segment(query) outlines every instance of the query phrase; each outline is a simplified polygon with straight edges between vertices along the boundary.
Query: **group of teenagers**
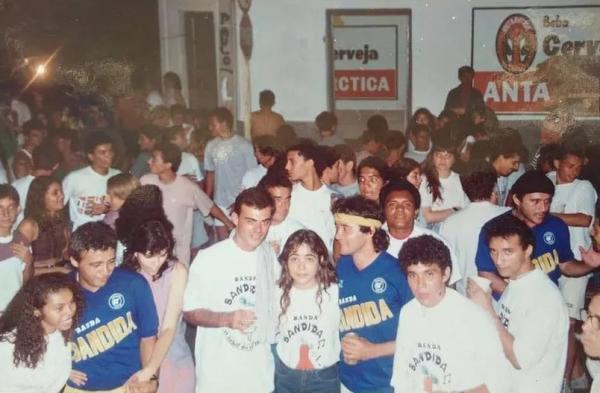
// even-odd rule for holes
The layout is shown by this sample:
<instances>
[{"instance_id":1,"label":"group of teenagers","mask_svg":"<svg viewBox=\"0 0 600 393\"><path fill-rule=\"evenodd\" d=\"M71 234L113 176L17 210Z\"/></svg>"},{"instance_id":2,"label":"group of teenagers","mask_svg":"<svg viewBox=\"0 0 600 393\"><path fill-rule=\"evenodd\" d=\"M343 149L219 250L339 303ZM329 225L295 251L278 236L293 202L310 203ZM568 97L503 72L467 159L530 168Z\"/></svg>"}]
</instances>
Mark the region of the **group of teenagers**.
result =
<instances>
[{"instance_id":1,"label":"group of teenagers","mask_svg":"<svg viewBox=\"0 0 600 393\"><path fill-rule=\"evenodd\" d=\"M101 130L87 134L84 152L89 165L68 172L62 181L53 176L57 164L43 145L33 148L30 174L0 187L0 392L281 392L428 393L439 392L565 392L587 378L579 346L592 358L600 355L600 297L593 297L585 313L588 278L600 264L600 235L594 186L579 178L587 160L581 131L559 130L554 118L546 119L542 135L551 135L534 155L535 167L526 171L526 152L515 129L494 130L486 109L472 108L458 117L449 109L437 118L423 108L414 113L406 133L388 130L384 116L371 117L356 149L350 148L336 132L337 118L328 111L316 117L316 140L297 139L281 117L272 117L273 94L262 92L260 113L254 113L252 142L235 133L232 113L219 107L207 117L211 138L198 158L189 150L190 134L183 128L144 126L139 132L140 152L129 173L112 168L115 153L111 136ZM196 331L193 350L185 338Z\"/></svg>"}]
</instances>

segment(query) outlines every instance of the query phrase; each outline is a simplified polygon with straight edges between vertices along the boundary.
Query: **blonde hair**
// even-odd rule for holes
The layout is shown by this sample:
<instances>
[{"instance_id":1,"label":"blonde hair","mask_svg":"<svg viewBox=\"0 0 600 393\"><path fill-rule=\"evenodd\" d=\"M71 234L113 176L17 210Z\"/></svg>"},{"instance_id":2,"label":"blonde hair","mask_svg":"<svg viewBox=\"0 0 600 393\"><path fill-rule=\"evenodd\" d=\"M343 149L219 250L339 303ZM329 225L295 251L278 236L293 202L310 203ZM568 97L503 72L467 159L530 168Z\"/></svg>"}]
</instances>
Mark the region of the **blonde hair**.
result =
<instances>
[{"instance_id":1,"label":"blonde hair","mask_svg":"<svg viewBox=\"0 0 600 393\"><path fill-rule=\"evenodd\" d=\"M107 193L112 194L120 199L125 200L134 190L140 186L139 180L134 176L130 174L126 173L120 173L109 178L107 182Z\"/></svg>"}]
</instances>

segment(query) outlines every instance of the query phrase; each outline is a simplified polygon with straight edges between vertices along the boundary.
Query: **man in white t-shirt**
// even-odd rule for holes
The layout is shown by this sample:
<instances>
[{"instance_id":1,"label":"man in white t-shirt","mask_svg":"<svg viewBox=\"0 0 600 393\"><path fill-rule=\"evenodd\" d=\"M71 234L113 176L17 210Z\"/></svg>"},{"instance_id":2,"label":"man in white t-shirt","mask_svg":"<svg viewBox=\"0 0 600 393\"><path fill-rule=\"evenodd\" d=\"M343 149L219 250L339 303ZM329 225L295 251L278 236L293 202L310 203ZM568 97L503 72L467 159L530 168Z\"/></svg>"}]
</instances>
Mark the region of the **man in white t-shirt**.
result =
<instances>
[{"instance_id":1,"label":"man in white t-shirt","mask_svg":"<svg viewBox=\"0 0 600 393\"><path fill-rule=\"evenodd\" d=\"M295 183L292 190L291 202L289 216L294 218L307 228L316 231L331 252L335 233L335 225L331 209L331 197L333 193L320 179L322 174L315 164L318 150L316 146L307 142L303 142L289 148L287 152L287 160L285 168L291 181Z\"/></svg>"},{"instance_id":2,"label":"man in white t-shirt","mask_svg":"<svg viewBox=\"0 0 600 393\"><path fill-rule=\"evenodd\" d=\"M464 208L451 215L440 225L439 234L446 239L455 253L458 267L462 278L457 284L457 290L464 295L468 277L477 277L478 273L475 258L477 250L477 239L482 227L486 222L510 209L496 205L497 195L494 191L497 177L493 167L488 162L470 163L466 171L460 175L461 184L471 203Z\"/></svg>"},{"instance_id":3,"label":"man in white t-shirt","mask_svg":"<svg viewBox=\"0 0 600 393\"><path fill-rule=\"evenodd\" d=\"M555 185L555 191L550 208L550 213L562 219L568 226L571 249L576 260L581 260L580 247L584 249L590 248L592 244L589 232L593 225L597 198L596 192L590 181L578 179L586 160L586 156L584 151L568 143L563 142L559 147L554 164L556 171L546 174ZM587 387L587 382L583 365L581 361L580 350L575 338L575 333L581 320L581 313L584 309L586 287L591 274L578 277L562 276L559 280L559 287L567 305L571 322L569 341L570 350L567 359L566 382L572 382L573 387Z\"/></svg>"},{"instance_id":4,"label":"man in white t-shirt","mask_svg":"<svg viewBox=\"0 0 600 393\"><path fill-rule=\"evenodd\" d=\"M275 282L279 272L276 258L270 247L262 243L268 231L274 209L274 201L263 188L256 187L243 191L236 199L232 217L237 226L233 236L199 252L191 266L183 304L184 316L188 323L198 326L195 347L196 369L196 393L213 392L273 392L274 366L270 345L274 339L274 321L277 317L273 311L275 291Z\"/></svg>"},{"instance_id":5,"label":"man in white t-shirt","mask_svg":"<svg viewBox=\"0 0 600 393\"><path fill-rule=\"evenodd\" d=\"M74 171L67 175L63 181L63 189L65 200L69 205L69 210L73 231L83 223L102 220L109 207L105 199L107 192L106 187L108 179L121 171L111 168L114 157L112 142L111 138L104 132L99 131L89 135L86 141L86 152L90 165L78 170Z\"/></svg>"},{"instance_id":6,"label":"man in white t-shirt","mask_svg":"<svg viewBox=\"0 0 600 393\"><path fill-rule=\"evenodd\" d=\"M181 126L171 126L166 131L168 136L169 142L178 147L181 151L181 163L177 171L177 175L188 176L193 182L201 183L204 179L204 178L200 169L200 165L196 157L190 153L186 151L189 145L186 135L186 130Z\"/></svg>"},{"instance_id":7,"label":"man in white t-shirt","mask_svg":"<svg viewBox=\"0 0 600 393\"><path fill-rule=\"evenodd\" d=\"M266 238L266 242L271 245L276 255L280 255L290 235L297 231L305 227L294 218L289 217L289 211L291 200L292 182L282 173L273 172L264 177L260 182L259 186L265 188L274 200L275 204L275 210L273 214L270 227Z\"/></svg>"},{"instance_id":8,"label":"man in white t-shirt","mask_svg":"<svg viewBox=\"0 0 600 393\"><path fill-rule=\"evenodd\" d=\"M391 383L397 393L405 393L441 391L448 392L509 392L509 365L503 354L501 344L492 318L479 307L446 285L451 273L450 252L443 242L429 234L408 239L400 252L400 264L415 297L400 312L394 359L394 371Z\"/></svg>"},{"instance_id":9,"label":"man in white t-shirt","mask_svg":"<svg viewBox=\"0 0 600 393\"><path fill-rule=\"evenodd\" d=\"M19 204L19 196L16 190L10 184L0 184L0 315L25 281L27 281L33 274L33 258L29 250L27 240L18 231L13 235L13 227L20 209Z\"/></svg>"},{"instance_id":10,"label":"man in white t-shirt","mask_svg":"<svg viewBox=\"0 0 600 393\"><path fill-rule=\"evenodd\" d=\"M215 110L209 118L209 130L217 136L207 146L205 150L204 162L206 193L227 215L241 188L242 177L250 168L254 168L257 164L252 145L248 140L234 133L233 126L233 115L228 109L221 107ZM215 224L218 239L223 239L227 237L227 232L222 222L216 220Z\"/></svg>"},{"instance_id":11,"label":"man in white t-shirt","mask_svg":"<svg viewBox=\"0 0 600 393\"><path fill-rule=\"evenodd\" d=\"M449 280L449 285L453 285L461 280L461 272L458 265L456 257L452 248L446 240L435 232L425 228L415 225L419 210L421 201L419 191L409 182L403 179L390 181L383 187L380 193L380 205L384 212L386 221L382 228L386 231L389 237L389 245L387 248L387 252L396 258L407 240L422 235L430 235L440 240L449 248L452 262L452 271Z\"/></svg>"},{"instance_id":12,"label":"man in white t-shirt","mask_svg":"<svg viewBox=\"0 0 600 393\"><path fill-rule=\"evenodd\" d=\"M198 210L205 216L210 215L225 222L228 229L233 229L234 225L217 206L208 197L197 184L186 177L176 173L181 161L181 152L174 144L166 143L155 146L149 164L151 173L143 176L140 180L141 184L153 184L159 187L163 194L163 206L167 217L173 225L173 235L176 240L175 249L175 254L182 263L189 265L193 218L193 211Z\"/></svg>"},{"instance_id":13,"label":"man in white t-shirt","mask_svg":"<svg viewBox=\"0 0 600 393\"><path fill-rule=\"evenodd\" d=\"M494 310L490 293L484 291L470 279L467 290L470 298L480 305L494 318L505 356L513 366L511 371L512 393L530 393L534 392L555 393L561 392L566 359L569 324L567 307L557 287L544 272L536 268L531 261L535 239L532 231L524 222L510 214L503 214L491 220L486 226L486 238L494 264L502 278L510 280Z\"/></svg>"},{"instance_id":14,"label":"man in white t-shirt","mask_svg":"<svg viewBox=\"0 0 600 393\"><path fill-rule=\"evenodd\" d=\"M255 157L259 165L248 170L243 176L241 184L241 190L253 187L255 187L266 174L268 169L274 164L277 158L281 153L278 147L279 143L275 137L271 135L263 135L254 138L253 141Z\"/></svg>"}]
</instances>

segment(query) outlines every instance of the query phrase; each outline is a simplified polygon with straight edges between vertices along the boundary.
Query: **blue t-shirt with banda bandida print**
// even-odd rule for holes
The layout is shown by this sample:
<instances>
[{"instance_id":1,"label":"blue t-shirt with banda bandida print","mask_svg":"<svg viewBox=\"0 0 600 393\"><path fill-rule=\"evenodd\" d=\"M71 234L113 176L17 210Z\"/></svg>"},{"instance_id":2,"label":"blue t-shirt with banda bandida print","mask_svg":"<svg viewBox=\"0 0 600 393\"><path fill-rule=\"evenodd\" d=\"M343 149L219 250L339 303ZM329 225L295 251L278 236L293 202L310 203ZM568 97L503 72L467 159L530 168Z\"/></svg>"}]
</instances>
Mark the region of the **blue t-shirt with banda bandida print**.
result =
<instances>
[{"instance_id":1,"label":"blue t-shirt with banda bandida print","mask_svg":"<svg viewBox=\"0 0 600 393\"><path fill-rule=\"evenodd\" d=\"M561 219L548 213L543 221L539 224L531 228L534 235L535 241L534 249L532 255L532 262L537 268L542 270L556 285L561 275L559 264L565 262L575 259L570 246L570 239L568 227ZM488 243L486 237L486 227L489 223L485 224L480 233L478 246L476 256L476 263L478 271L489 272L499 274L491 257ZM513 214L511 210L503 214Z\"/></svg>"},{"instance_id":2,"label":"blue t-shirt with banda bandida print","mask_svg":"<svg viewBox=\"0 0 600 393\"><path fill-rule=\"evenodd\" d=\"M381 252L371 264L362 270L357 269L351 256L347 255L341 257L336 266L339 290L339 306L341 310L340 339L351 332L373 343L382 343L395 340L400 310L413 296L398 260L386 252ZM393 355L369 360L360 361L355 365L349 365L342 360L339 364L340 380L347 388L356 393L376 391L382 389L389 388L393 369Z\"/></svg>"},{"instance_id":3,"label":"blue t-shirt with banda bandida print","mask_svg":"<svg viewBox=\"0 0 600 393\"><path fill-rule=\"evenodd\" d=\"M94 292L82 288L85 304L84 312L75 331L72 346L73 369L87 374L87 382L81 386L76 386L69 380L68 384L73 387L86 390L110 390L122 386L133 374L141 369L140 348L140 339L155 336L158 330L158 317L151 290L145 278L138 273L117 267L103 287Z\"/></svg>"}]
</instances>

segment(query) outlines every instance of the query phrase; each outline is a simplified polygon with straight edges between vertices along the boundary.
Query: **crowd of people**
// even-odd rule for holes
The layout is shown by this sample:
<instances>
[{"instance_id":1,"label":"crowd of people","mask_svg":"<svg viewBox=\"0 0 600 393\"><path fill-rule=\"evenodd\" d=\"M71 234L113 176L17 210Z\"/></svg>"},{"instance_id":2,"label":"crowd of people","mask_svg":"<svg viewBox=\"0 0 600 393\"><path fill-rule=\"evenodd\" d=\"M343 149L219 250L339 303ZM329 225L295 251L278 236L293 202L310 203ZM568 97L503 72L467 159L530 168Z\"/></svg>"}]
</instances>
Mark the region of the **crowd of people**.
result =
<instances>
[{"instance_id":1,"label":"crowd of people","mask_svg":"<svg viewBox=\"0 0 600 393\"><path fill-rule=\"evenodd\" d=\"M29 102L14 94L4 103L0 131L0 392L202 393L206 392L501 393L565 393L585 388L600 393L600 384L589 379L600 372L592 359L600 357L600 297L594 276L600 264L600 219L597 150L587 130L566 111L553 112L543 121L539 148L530 156L518 130L502 127L473 85L473 68L459 68L460 85L449 93L444 110L436 117L427 108L416 109L405 130L392 130L380 113L369 118L358 142L342 138L335 113L324 111L316 116L314 138L299 138L283 116L273 111L275 96L269 89L260 93L260 109L251 115L252 140L238 135L232 113L222 106L207 113L186 108L178 75L165 73L162 92L147 89L138 74L132 75L132 94L117 99L98 97L71 103L50 100L34 88Z\"/></svg>"}]
</instances>

